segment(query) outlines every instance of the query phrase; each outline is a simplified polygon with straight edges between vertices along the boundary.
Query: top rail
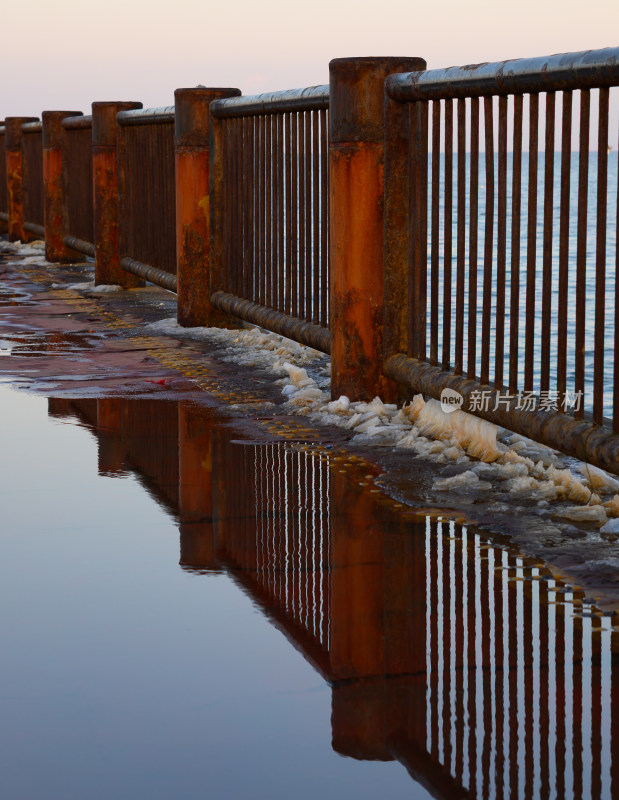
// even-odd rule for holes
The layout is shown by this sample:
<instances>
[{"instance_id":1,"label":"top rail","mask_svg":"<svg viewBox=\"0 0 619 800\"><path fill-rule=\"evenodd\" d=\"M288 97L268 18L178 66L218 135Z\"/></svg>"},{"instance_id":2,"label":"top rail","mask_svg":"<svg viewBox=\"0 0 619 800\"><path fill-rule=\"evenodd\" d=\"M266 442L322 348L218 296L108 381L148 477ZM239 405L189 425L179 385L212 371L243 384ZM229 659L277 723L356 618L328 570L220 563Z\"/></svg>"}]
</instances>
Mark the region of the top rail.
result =
<instances>
[{"instance_id":1,"label":"top rail","mask_svg":"<svg viewBox=\"0 0 619 800\"><path fill-rule=\"evenodd\" d=\"M42 124L39 120L38 122L32 122L26 123L22 125L21 129L23 133L38 133L42 132Z\"/></svg>"},{"instance_id":2,"label":"top rail","mask_svg":"<svg viewBox=\"0 0 619 800\"><path fill-rule=\"evenodd\" d=\"M170 123L174 123L175 114L175 110L174 106L146 109L132 109L119 112L116 116L117 123L122 126L148 125L153 124Z\"/></svg>"},{"instance_id":3,"label":"top rail","mask_svg":"<svg viewBox=\"0 0 619 800\"><path fill-rule=\"evenodd\" d=\"M319 85L312 87L259 94L258 95L234 97L217 100L211 103L210 108L211 115L219 119L257 115L275 112L280 113L329 109L329 85Z\"/></svg>"},{"instance_id":4,"label":"top rail","mask_svg":"<svg viewBox=\"0 0 619 800\"><path fill-rule=\"evenodd\" d=\"M619 81L619 47L533 58L518 59L418 72L399 73L388 76L386 83L386 93L394 100L402 102L514 94L572 89L602 88L616 85Z\"/></svg>"},{"instance_id":5,"label":"top rail","mask_svg":"<svg viewBox=\"0 0 619 800\"><path fill-rule=\"evenodd\" d=\"M81 116L66 117L62 120L61 125L64 130L80 130L92 128L92 115L79 115Z\"/></svg>"}]
</instances>

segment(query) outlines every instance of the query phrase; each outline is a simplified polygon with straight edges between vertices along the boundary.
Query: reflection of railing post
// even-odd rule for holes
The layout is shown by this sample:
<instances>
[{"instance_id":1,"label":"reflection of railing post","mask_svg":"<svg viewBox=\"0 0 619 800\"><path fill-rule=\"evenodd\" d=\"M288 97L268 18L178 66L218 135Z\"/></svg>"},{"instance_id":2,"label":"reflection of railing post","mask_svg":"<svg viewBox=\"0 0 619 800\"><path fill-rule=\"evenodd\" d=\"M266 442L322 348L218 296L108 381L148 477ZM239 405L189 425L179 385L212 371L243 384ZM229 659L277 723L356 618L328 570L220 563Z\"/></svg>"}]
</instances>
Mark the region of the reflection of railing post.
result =
<instances>
[{"instance_id":1,"label":"reflection of railing post","mask_svg":"<svg viewBox=\"0 0 619 800\"><path fill-rule=\"evenodd\" d=\"M93 133L93 175L94 215L95 275L95 284L118 284L127 288L140 285L143 281L120 268L118 220L119 216L116 115L119 111L141 108L142 104L138 102L93 102L92 107Z\"/></svg>"},{"instance_id":2,"label":"reflection of railing post","mask_svg":"<svg viewBox=\"0 0 619 800\"><path fill-rule=\"evenodd\" d=\"M179 459L180 565L186 570L219 570L219 565L215 555L215 545L213 511L213 442L212 427L209 410L193 408L190 404L178 403Z\"/></svg>"},{"instance_id":3,"label":"reflection of railing post","mask_svg":"<svg viewBox=\"0 0 619 800\"><path fill-rule=\"evenodd\" d=\"M24 218L23 173L22 144L21 140L22 136L21 128L22 124L33 121L37 121L37 117L7 117L5 121L5 140L8 207L8 226L9 240L14 241L20 240L23 242L27 241L27 235L23 228Z\"/></svg>"},{"instance_id":4,"label":"reflection of railing post","mask_svg":"<svg viewBox=\"0 0 619 800\"><path fill-rule=\"evenodd\" d=\"M83 256L68 248L64 243L67 219L67 209L63 178L63 137L62 120L67 117L82 116L82 111L44 111L42 116L43 138L44 219L46 259L51 262L67 262L83 260Z\"/></svg>"},{"instance_id":5,"label":"reflection of railing post","mask_svg":"<svg viewBox=\"0 0 619 800\"><path fill-rule=\"evenodd\" d=\"M98 470L100 475L111 475L123 473L123 445L122 438L123 400L116 398L99 398L97 402L97 429L98 451Z\"/></svg>"},{"instance_id":6,"label":"reflection of railing post","mask_svg":"<svg viewBox=\"0 0 619 800\"><path fill-rule=\"evenodd\" d=\"M393 398L397 386L382 375L383 255L383 231L384 81L388 73L424 69L425 61L417 58L372 58L336 59L330 62L330 123L329 154L330 216L329 221L330 307L332 396L345 394L356 400L373 398L377 394L385 398Z\"/></svg>"},{"instance_id":7,"label":"reflection of railing post","mask_svg":"<svg viewBox=\"0 0 619 800\"><path fill-rule=\"evenodd\" d=\"M232 88L217 89L211 88L192 88L175 90L175 163L176 209L177 293L178 320L181 325L189 327L213 323L213 309L210 302L211 290L209 276L209 217L210 125L209 104L213 100L240 95L240 90Z\"/></svg>"}]
</instances>

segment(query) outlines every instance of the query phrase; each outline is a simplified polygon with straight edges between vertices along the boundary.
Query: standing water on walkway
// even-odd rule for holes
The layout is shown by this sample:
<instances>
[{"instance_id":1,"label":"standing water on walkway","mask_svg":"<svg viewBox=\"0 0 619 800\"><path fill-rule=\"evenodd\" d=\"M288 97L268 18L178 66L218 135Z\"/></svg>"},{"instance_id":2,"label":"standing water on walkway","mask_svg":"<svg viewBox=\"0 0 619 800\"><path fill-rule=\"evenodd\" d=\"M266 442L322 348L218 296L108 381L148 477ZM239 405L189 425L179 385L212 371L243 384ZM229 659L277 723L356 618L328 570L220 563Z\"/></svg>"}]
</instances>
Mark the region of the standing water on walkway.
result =
<instances>
[{"instance_id":1,"label":"standing water on walkway","mask_svg":"<svg viewBox=\"0 0 619 800\"><path fill-rule=\"evenodd\" d=\"M39 798L235 798L617 797L619 790L619 689L615 622L537 564L463 525L404 512L374 488L362 460L311 442L268 438L242 423L190 402L109 399L49 400L19 392L0 384L2 528L0 552L3 657L1 663L1 795L16 800Z\"/></svg>"}]
</instances>

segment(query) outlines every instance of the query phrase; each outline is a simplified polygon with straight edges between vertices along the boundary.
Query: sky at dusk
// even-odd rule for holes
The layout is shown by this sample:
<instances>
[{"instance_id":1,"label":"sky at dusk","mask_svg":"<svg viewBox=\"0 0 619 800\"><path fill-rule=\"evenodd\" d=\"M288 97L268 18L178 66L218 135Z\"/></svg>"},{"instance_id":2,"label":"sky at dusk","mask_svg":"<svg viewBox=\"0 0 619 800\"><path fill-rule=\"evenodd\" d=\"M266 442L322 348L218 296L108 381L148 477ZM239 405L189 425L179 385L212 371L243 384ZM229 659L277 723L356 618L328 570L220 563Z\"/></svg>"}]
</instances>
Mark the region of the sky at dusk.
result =
<instances>
[{"instance_id":1,"label":"sky at dusk","mask_svg":"<svg viewBox=\"0 0 619 800\"><path fill-rule=\"evenodd\" d=\"M417 0L316 0L312 4L291 0L264 0L260 2L221 0L105 0L26 0L18 4L2 0L3 11L1 115L39 115L44 108L89 111L92 100L139 100L147 107L172 105L174 88L197 85L238 87L246 94L328 83L328 60L337 57L364 56L422 56L431 68L615 46L619 29L619 1L607 0L523 0L508 3L483 0L431 2L422 3Z\"/></svg>"}]
</instances>

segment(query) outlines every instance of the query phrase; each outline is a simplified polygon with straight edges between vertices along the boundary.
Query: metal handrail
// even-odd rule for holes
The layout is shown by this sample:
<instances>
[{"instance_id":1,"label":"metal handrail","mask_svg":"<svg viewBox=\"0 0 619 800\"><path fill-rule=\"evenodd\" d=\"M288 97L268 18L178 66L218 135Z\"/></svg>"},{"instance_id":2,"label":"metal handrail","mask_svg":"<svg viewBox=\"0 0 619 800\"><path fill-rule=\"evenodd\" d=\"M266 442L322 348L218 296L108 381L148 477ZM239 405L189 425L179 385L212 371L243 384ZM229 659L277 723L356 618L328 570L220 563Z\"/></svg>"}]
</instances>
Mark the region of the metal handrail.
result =
<instances>
[{"instance_id":1,"label":"metal handrail","mask_svg":"<svg viewBox=\"0 0 619 800\"><path fill-rule=\"evenodd\" d=\"M515 94L571 89L599 88L614 86L619 82L619 47L532 58L516 59L441 69L396 74L388 76L385 86L388 97L397 101L434 100L452 98Z\"/></svg>"}]
</instances>

